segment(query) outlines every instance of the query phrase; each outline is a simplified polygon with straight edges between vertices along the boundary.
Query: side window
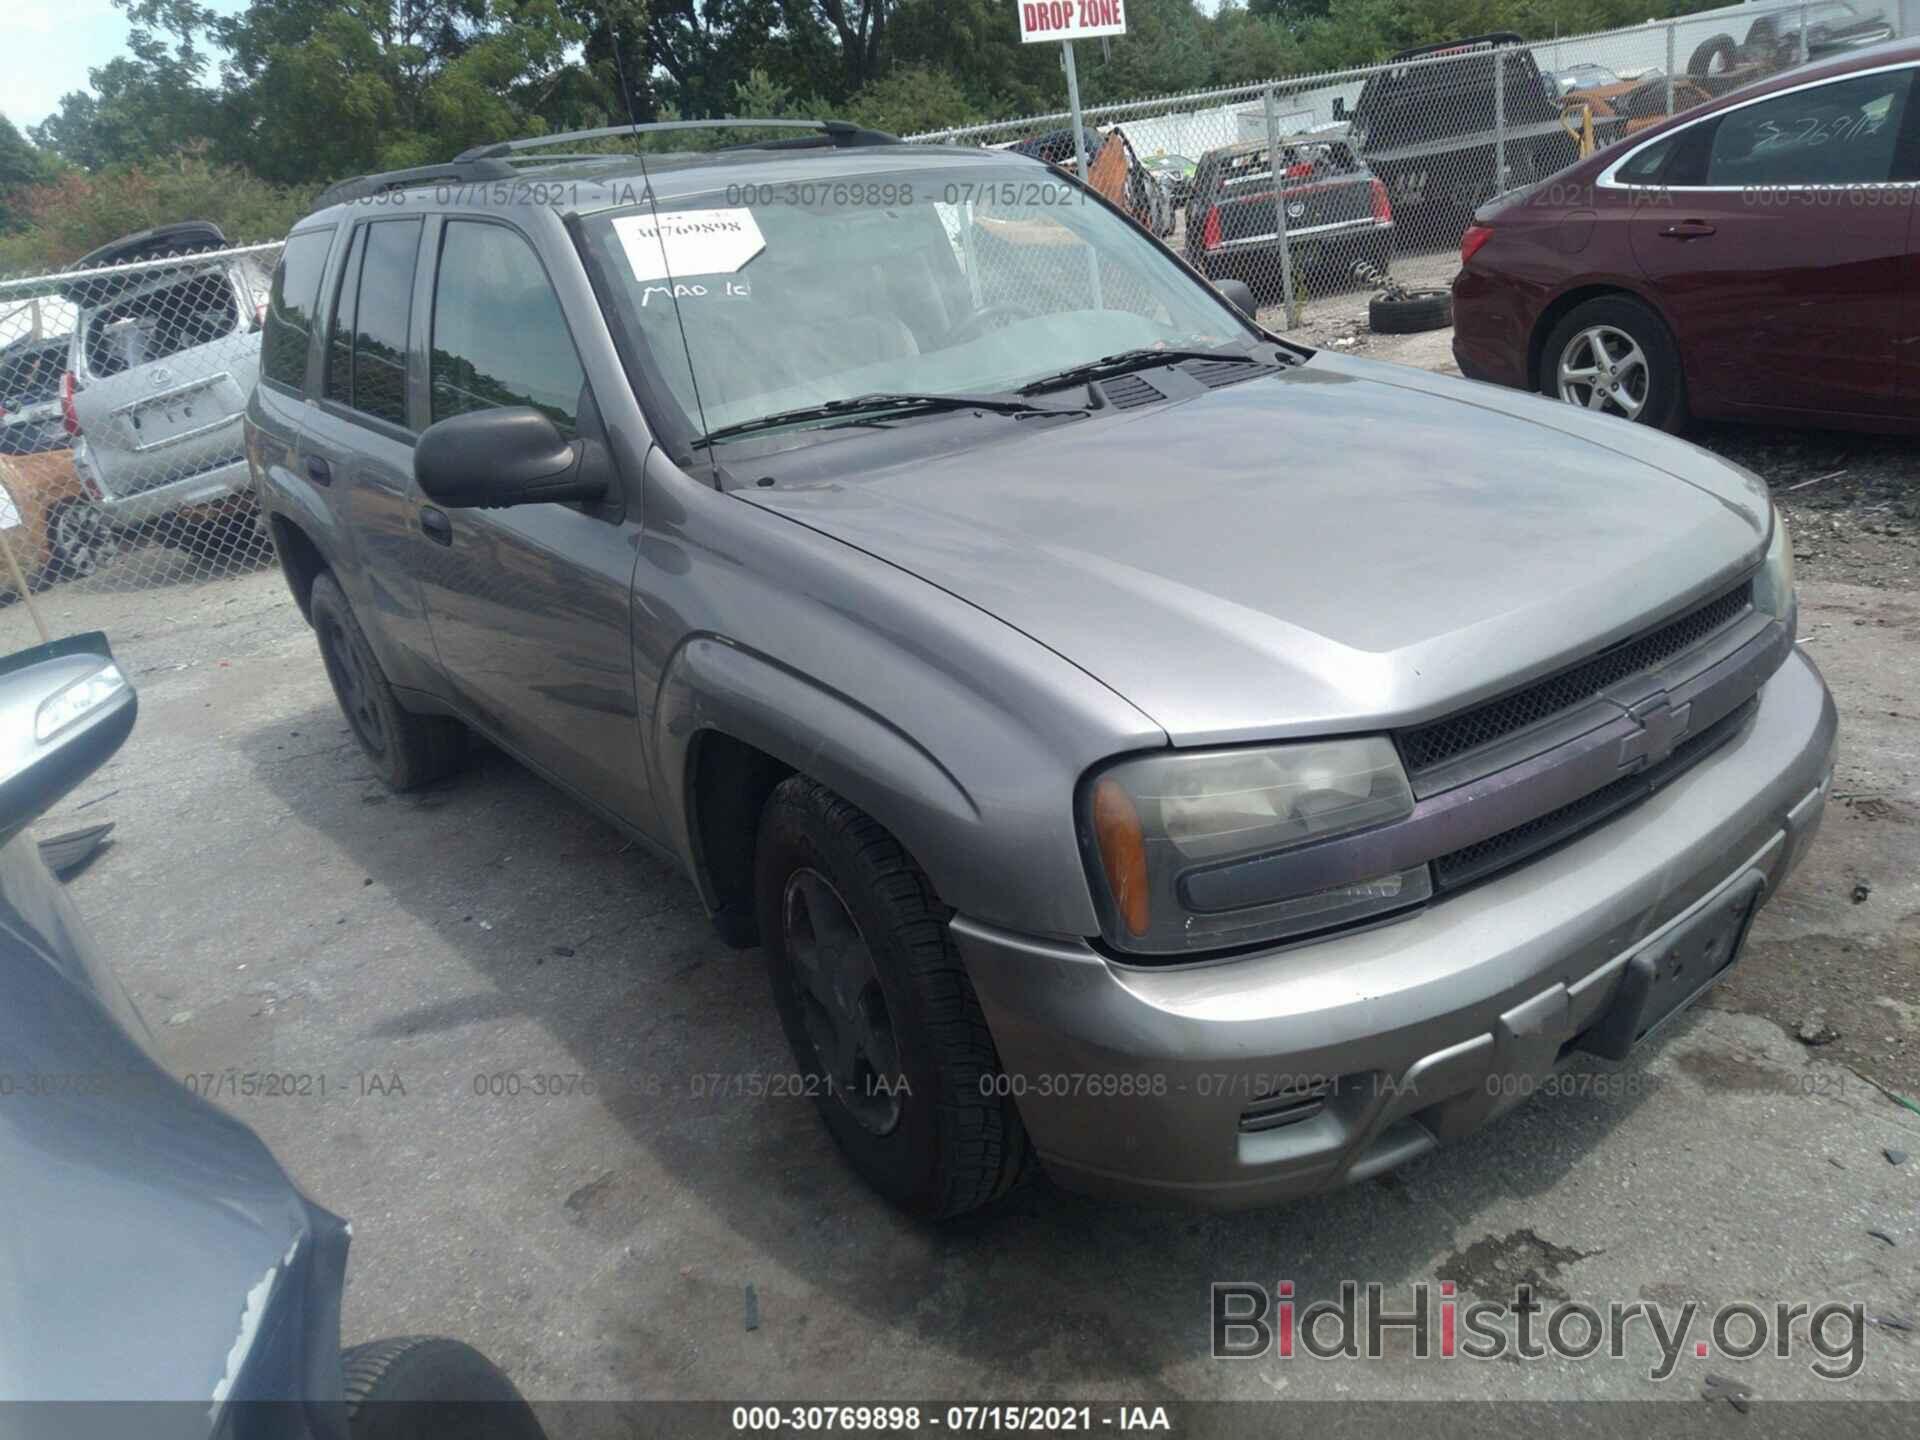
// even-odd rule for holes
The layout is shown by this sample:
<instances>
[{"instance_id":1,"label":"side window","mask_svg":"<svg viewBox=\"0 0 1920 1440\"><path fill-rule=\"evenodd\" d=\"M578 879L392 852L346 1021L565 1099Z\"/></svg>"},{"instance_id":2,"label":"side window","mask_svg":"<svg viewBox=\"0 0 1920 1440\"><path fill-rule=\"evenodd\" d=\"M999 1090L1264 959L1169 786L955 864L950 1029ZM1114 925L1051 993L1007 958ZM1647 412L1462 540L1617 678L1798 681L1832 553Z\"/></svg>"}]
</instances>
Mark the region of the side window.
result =
<instances>
[{"instance_id":1,"label":"side window","mask_svg":"<svg viewBox=\"0 0 1920 1440\"><path fill-rule=\"evenodd\" d=\"M1890 180L1914 71L1905 69L1853 77L1801 90L1727 112L1715 122L1703 182L1709 186L1878 184Z\"/></svg>"},{"instance_id":2,"label":"side window","mask_svg":"<svg viewBox=\"0 0 1920 1440\"><path fill-rule=\"evenodd\" d=\"M485 407L535 406L569 434L574 430L584 377L558 299L532 247L522 236L498 224L452 220L444 228L434 302L431 350L431 410L434 421Z\"/></svg>"},{"instance_id":3,"label":"side window","mask_svg":"<svg viewBox=\"0 0 1920 1440\"><path fill-rule=\"evenodd\" d=\"M1660 183L1662 170L1674 149L1676 136L1668 136L1642 149L1620 167L1615 176L1617 183L1629 185L1650 185Z\"/></svg>"},{"instance_id":4,"label":"side window","mask_svg":"<svg viewBox=\"0 0 1920 1440\"><path fill-rule=\"evenodd\" d=\"M325 389L326 397L372 417L395 424L406 424L406 351L415 261L421 232L420 219L369 222L356 230L336 299L329 348Z\"/></svg>"},{"instance_id":5,"label":"side window","mask_svg":"<svg viewBox=\"0 0 1920 1440\"><path fill-rule=\"evenodd\" d=\"M336 293L329 333L323 392L326 399L350 406L352 402L352 376L351 359L353 324L357 308L360 274L364 258L367 227L363 226L354 230Z\"/></svg>"},{"instance_id":6,"label":"side window","mask_svg":"<svg viewBox=\"0 0 1920 1440\"><path fill-rule=\"evenodd\" d=\"M322 270L334 233L332 228L296 234L288 239L273 277L262 343L261 378L298 390L305 384L308 343L315 316Z\"/></svg>"}]
</instances>

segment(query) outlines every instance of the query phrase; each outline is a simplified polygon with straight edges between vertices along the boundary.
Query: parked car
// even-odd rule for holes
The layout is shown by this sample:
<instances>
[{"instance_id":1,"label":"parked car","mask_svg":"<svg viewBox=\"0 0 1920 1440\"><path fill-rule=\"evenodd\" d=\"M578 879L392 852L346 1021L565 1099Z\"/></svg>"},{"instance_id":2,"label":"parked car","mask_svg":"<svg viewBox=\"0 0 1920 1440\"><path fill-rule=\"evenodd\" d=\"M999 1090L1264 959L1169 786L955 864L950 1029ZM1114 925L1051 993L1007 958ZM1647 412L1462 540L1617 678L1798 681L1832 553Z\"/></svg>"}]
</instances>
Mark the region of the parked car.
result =
<instances>
[{"instance_id":1,"label":"parked car","mask_svg":"<svg viewBox=\"0 0 1920 1440\"><path fill-rule=\"evenodd\" d=\"M12 564L0 564L0 595L18 597L19 585L15 578L15 566L30 590L56 582L90 575L117 552L117 540L101 520L65 448L26 455L0 455L0 542L11 552Z\"/></svg>"},{"instance_id":2,"label":"parked car","mask_svg":"<svg viewBox=\"0 0 1920 1440\"><path fill-rule=\"evenodd\" d=\"M175 1078L66 892L45 865L30 826L116 752L134 726L138 700L97 632L0 658L0 994L0 1203L8 1217L7 1282L0 1291L0 1402L8 1411L8 1434L26 1440L103 1433L308 1440L407 1440L458 1434L505 1440L539 1440L540 1425L504 1375L466 1344L418 1337L340 1348L340 1318L350 1227L300 1193L253 1131Z\"/></svg>"},{"instance_id":3,"label":"parked car","mask_svg":"<svg viewBox=\"0 0 1920 1440\"><path fill-rule=\"evenodd\" d=\"M1862 10L1846 0L1819 0L1796 9L1788 9L1758 16L1749 24L1743 41L1737 44L1731 34L1719 34L1699 43L1688 60L1688 72L1715 96L1806 61L1842 58L1851 52L1895 38L1897 32L1882 9Z\"/></svg>"},{"instance_id":4,"label":"parked car","mask_svg":"<svg viewBox=\"0 0 1920 1440\"><path fill-rule=\"evenodd\" d=\"M261 316L269 282L269 269L253 256L192 257L227 245L217 225L186 221L133 234L80 258L62 290L80 309L69 347L64 401L75 462L100 514L116 528L129 529L189 509L193 520L217 519L249 505L241 417L258 373ZM108 268L176 258L180 263L102 274ZM188 528L180 525L164 538L178 538Z\"/></svg>"},{"instance_id":5,"label":"parked car","mask_svg":"<svg viewBox=\"0 0 1920 1440\"><path fill-rule=\"evenodd\" d=\"M1480 210L1462 241L1462 269L1454 283L1456 360L1470 377L1546 394L1592 410L1676 430L1691 416L1913 433L1920 382L1910 355L1913 185L1920 177L1920 107L1914 94L1920 44L1907 40L1781 75L1649 128L1625 145L1594 155L1533 192L1506 197Z\"/></svg>"},{"instance_id":6,"label":"parked car","mask_svg":"<svg viewBox=\"0 0 1920 1440\"><path fill-rule=\"evenodd\" d=\"M1517 33L1501 32L1406 49L1368 77L1350 113L1343 98L1334 100L1334 118L1349 122L1353 145L1368 167L1385 182L1395 207L1435 207L1454 212L1467 212L1491 196L1550 175L1577 158L1577 143L1561 122L1557 95L1538 69L1533 53ZM1595 121L1599 144L1612 141L1618 123L1604 117ZM1495 154L1504 139L1505 176L1495 179ZM1501 94L1496 95L1496 55L1503 70Z\"/></svg>"},{"instance_id":7,"label":"parked car","mask_svg":"<svg viewBox=\"0 0 1920 1440\"><path fill-rule=\"evenodd\" d=\"M1346 278L1358 261L1383 272L1391 266L1395 215L1385 184L1360 161L1346 139L1325 134L1282 142L1280 165L1287 218L1287 244L1295 265L1323 276ZM1265 142L1248 142L1205 153L1200 160L1188 208L1184 235L1187 258L1209 278L1233 277L1248 283L1262 299L1280 294L1283 276L1273 165Z\"/></svg>"},{"instance_id":8,"label":"parked car","mask_svg":"<svg viewBox=\"0 0 1920 1440\"><path fill-rule=\"evenodd\" d=\"M1175 210L1185 207L1190 198L1197 169L1196 162L1182 155L1161 152L1145 158L1141 163L1161 183L1167 194L1170 207Z\"/></svg>"},{"instance_id":9,"label":"parked car","mask_svg":"<svg viewBox=\"0 0 1920 1440\"><path fill-rule=\"evenodd\" d=\"M475 729L690 874L726 939L761 947L793 1063L847 1159L879 1192L918 1214L954 1214L992 1202L1035 1156L1065 1185L1218 1207L1262 1204L1377 1174L1501 1113L1577 1048L1621 1056L1725 971L1753 914L1804 854L1830 786L1836 712L1814 664L1793 646L1792 546L1760 480L1702 450L1529 397L1280 341L1251 322L1243 285L1208 286L1095 193L1052 202L1038 162L991 151L906 145L828 121L802 145L540 163L547 136L335 187L286 243L249 423L263 507L320 660L370 765L396 788L446 777ZM888 184L952 201L883 209L857 201Z\"/></svg>"},{"instance_id":10,"label":"parked car","mask_svg":"<svg viewBox=\"0 0 1920 1440\"><path fill-rule=\"evenodd\" d=\"M22 339L0 350L0 455L28 455L70 448L71 442L62 423L61 390L69 342L64 336Z\"/></svg>"},{"instance_id":11,"label":"parked car","mask_svg":"<svg viewBox=\"0 0 1920 1440\"><path fill-rule=\"evenodd\" d=\"M1665 75L1572 90L1559 101L1564 117L1583 117L1590 114L1596 122L1615 115L1622 122L1611 130L1612 141L1634 135L1668 117L1706 103L1713 95L1691 78L1676 75L1670 85Z\"/></svg>"},{"instance_id":12,"label":"parked car","mask_svg":"<svg viewBox=\"0 0 1920 1440\"><path fill-rule=\"evenodd\" d=\"M1141 162L1124 131L1116 126L1103 134L1091 127L1082 127L1082 146L1088 169L1087 184L1121 207L1154 234L1165 237L1174 229L1174 207L1165 188ZM1001 148L1011 153L1036 159L1071 172L1077 165L1072 129L1060 129L1025 138Z\"/></svg>"},{"instance_id":13,"label":"parked car","mask_svg":"<svg viewBox=\"0 0 1920 1440\"><path fill-rule=\"evenodd\" d=\"M1542 77L1554 97L1560 100L1575 90L1588 90L1620 83L1622 78L1611 69L1593 62L1579 62L1555 71L1542 71Z\"/></svg>"}]
</instances>

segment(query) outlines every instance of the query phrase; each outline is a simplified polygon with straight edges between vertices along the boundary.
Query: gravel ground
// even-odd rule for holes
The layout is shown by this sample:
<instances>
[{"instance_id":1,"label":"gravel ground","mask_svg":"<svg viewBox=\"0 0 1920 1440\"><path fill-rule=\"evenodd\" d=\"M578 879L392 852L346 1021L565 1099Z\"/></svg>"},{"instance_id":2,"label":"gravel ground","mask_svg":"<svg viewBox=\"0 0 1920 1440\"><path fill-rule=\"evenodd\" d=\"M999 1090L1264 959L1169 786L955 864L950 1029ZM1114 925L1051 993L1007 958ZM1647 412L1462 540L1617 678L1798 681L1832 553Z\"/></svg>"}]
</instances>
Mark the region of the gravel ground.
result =
<instances>
[{"instance_id":1,"label":"gravel ground","mask_svg":"<svg viewBox=\"0 0 1920 1440\"><path fill-rule=\"evenodd\" d=\"M394 798L372 781L342 727L305 626L272 570L119 597L55 588L41 602L60 629L105 627L142 690L142 719L129 745L41 828L112 818L116 840L72 888L180 1071L272 1069L330 1077L327 1098L230 1100L314 1197L356 1221L346 1339L431 1331L474 1339L540 1399L949 1397L976 1400L1267 1398L1698 1399L1708 1373L1735 1377L1762 1398L1920 1396L1920 1252L1920 1161L1892 1164L1884 1152L1920 1154L1920 1119L1878 1088L1920 1096L1920 877L1913 862L1920 807L1920 602L1910 576L1912 462L1874 440L1696 436L1739 455L1793 499L1803 570L1802 639L1834 685L1845 733L1837 799L1812 858L1757 922L1750 954L1714 999L1625 1067L1580 1069L1605 1083L1534 1101L1490 1129L1381 1181L1282 1210L1213 1218L1092 1204L1038 1187L996 1220L938 1229L898 1219L849 1178L805 1103L703 1097L700 1074L777 1071L788 1063L756 960L718 946L687 884L514 764L491 752L441 788ZM1426 1280L1486 1296L1524 1278L1588 1302L1858 1299L1869 1314L1860 1373L1840 1387L1814 1377L1806 1355L1681 1360L1672 1380L1650 1380L1651 1340L1634 1330L1626 1362L1435 1363L1398 1350L1380 1364L1209 1360L1208 1282L1291 1279L1302 1297L1328 1296L1343 1278L1382 1281L1391 1301ZM1430 358L1441 334L1345 346L1393 359ZM556 1433L634 1433L618 1411L571 1413ZM539 1098L523 1082L532 1075L593 1078ZM1685 1412L1746 1424L1722 1403ZM24 644L19 607L0 618ZM751 1284L759 1325L742 1320ZM1338 325L1327 300L1311 323Z\"/></svg>"}]
</instances>

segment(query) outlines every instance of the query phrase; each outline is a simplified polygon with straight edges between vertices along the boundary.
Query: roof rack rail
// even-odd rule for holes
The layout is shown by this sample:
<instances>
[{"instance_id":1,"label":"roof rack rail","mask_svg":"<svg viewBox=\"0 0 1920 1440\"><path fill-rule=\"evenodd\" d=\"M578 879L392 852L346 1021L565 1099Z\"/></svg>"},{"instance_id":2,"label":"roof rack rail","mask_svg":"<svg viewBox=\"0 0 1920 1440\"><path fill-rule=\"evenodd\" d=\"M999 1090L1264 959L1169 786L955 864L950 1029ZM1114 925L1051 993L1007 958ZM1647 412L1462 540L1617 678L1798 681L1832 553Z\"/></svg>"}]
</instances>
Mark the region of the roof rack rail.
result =
<instances>
[{"instance_id":1,"label":"roof rack rail","mask_svg":"<svg viewBox=\"0 0 1920 1440\"><path fill-rule=\"evenodd\" d=\"M450 162L358 176L338 182L324 190L313 205L317 211L347 201L430 183L464 183L510 177L515 173L511 167L498 161L463 155Z\"/></svg>"},{"instance_id":2,"label":"roof rack rail","mask_svg":"<svg viewBox=\"0 0 1920 1440\"><path fill-rule=\"evenodd\" d=\"M455 163L503 160L520 152L562 143L668 132L730 128L774 128L807 130L815 133L805 139L772 141L725 147L729 149L752 148L798 148L825 144L837 148L903 143L895 135L832 119L759 119L748 117L652 122L604 127L493 143L469 149L456 157Z\"/></svg>"}]
</instances>

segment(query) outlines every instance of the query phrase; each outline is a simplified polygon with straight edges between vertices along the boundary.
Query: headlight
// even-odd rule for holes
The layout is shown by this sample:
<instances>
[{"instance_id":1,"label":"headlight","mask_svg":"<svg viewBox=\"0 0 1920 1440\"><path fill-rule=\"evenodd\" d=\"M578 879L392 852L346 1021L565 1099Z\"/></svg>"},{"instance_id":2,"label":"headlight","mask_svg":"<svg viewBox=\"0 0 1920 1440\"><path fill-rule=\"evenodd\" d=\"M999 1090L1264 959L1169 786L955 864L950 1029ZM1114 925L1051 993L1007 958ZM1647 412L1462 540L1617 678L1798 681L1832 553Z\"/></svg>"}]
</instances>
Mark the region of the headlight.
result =
<instances>
[{"instance_id":1,"label":"headlight","mask_svg":"<svg viewBox=\"0 0 1920 1440\"><path fill-rule=\"evenodd\" d=\"M1797 610L1792 544L1786 520L1776 507L1772 515L1772 536L1765 559L1753 586L1753 601L1756 609L1787 622L1791 629Z\"/></svg>"},{"instance_id":2,"label":"headlight","mask_svg":"<svg viewBox=\"0 0 1920 1440\"><path fill-rule=\"evenodd\" d=\"M1424 901L1432 891L1425 865L1311 893L1276 893L1271 868L1258 863L1277 852L1406 818L1415 801L1394 746L1384 736L1199 753L1165 752L1120 762L1093 776L1083 795L1082 831L1105 937L1115 948L1131 952L1170 955L1236 946L1339 925Z\"/></svg>"},{"instance_id":3,"label":"headlight","mask_svg":"<svg viewBox=\"0 0 1920 1440\"><path fill-rule=\"evenodd\" d=\"M127 682L115 664L108 663L100 670L63 688L41 704L36 714L35 732L37 741L44 743L110 701L127 688Z\"/></svg>"}]
</instances>

